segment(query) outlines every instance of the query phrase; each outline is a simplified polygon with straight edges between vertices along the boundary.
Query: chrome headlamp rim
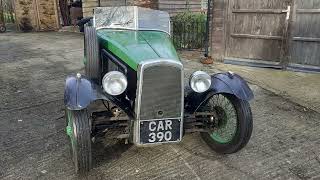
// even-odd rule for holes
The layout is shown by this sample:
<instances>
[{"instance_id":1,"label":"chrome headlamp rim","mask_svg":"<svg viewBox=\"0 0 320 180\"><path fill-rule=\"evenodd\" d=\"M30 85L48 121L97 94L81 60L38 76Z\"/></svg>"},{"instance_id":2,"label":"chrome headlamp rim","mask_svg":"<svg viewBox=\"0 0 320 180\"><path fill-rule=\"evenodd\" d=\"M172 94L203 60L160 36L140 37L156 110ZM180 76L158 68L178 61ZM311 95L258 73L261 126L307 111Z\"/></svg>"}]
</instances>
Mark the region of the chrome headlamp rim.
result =
<instances>
[{"instance_id":1,"label":"chrome headlamp rim","mask_svg":"<svg viewBox=\"0 0 320 180\"><path fill-rule=\"evenodd\" d=\"M203 71L196 71L191 75L189 80L189 84L192 90L198 93L202 93L207 91L210 88L211 84L211 76L205 72ZM198 85L199 83L200 82L202 86L206 86L201 88L197 87L197 83Z\"/></svg>"},{"instance_id":2,"label":"chrome headlamp rim","mask_svg":"<svg viewBox=\"0 0 320 180\"><path fill-rule=\"evenodd\" d=\"M116 96L122 94L127 88L128 82L126 77L122 72L116 71L111 71L107 73L106 73L103 78L102 81L102 86L105 92L111 95ZM112 84L113 82L113 87L111 86ZM117 87L114 86L117 85ZM112 89L113 88L115 89ZM119 89L116 89L117 88Z\"/></svg>"}]
</instances>

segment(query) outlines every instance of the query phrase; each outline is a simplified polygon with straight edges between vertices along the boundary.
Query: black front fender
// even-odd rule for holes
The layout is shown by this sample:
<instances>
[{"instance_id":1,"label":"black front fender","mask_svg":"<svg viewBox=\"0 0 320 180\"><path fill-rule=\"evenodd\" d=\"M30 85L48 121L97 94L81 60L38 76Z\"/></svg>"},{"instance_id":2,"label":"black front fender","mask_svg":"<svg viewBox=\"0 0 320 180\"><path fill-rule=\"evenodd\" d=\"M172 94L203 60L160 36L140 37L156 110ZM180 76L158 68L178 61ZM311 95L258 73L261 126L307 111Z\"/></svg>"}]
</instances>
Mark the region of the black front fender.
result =
<instances>
[{"instance_id":1,"label":"black front fender","mask_svg":"<svg viewBox=\"0 0 320 180\"><path fill-rule=\"evenodd\" d=\"M64 103L67 108L71 110L81 110L87 108L93 101L100 100L106 100L110 101L114 104L120 108L130 117L134 117L134 114L130 107L130 102L126 99L114 96L112 96L106 93L104 93L101 87L92 81L87 78L83 76L79 78L75 76L68 76L66 80L64 96Z\"/></svg>"},{"instance_id":2,"label":"black front fender","mask_svg":"<svg viewBox=\"0 0 320 180\"><path fill-rule=\"evenodd\" d=\"M211 76L211 80L212 82L211 86L209 90L203 93L197 93L195 92L189 87L186 88L185 104L186 107L185 107L188 112L194 112L199 105L206 99L209 94L211 95L224 93L233 95L240 99L248 101L253 100L254 96L252 91L245 80L241 77L239 75L228 72L229 73L219 73Z\"/></svg>"},{"instance_id":3,"label":"black front fender","mask_svg":"<svg viewBox=\"0 0 320 180\"><path fill-rule=\"evenodd\" d=\"M254 97L254 95L252 91L245 80L241 77L239 75L228 72L229 73L222 73L216 74L212 76L212 82L211 91L213 91L216 93L226 93L235 95L237 98L248 101L252 100Z\"/></svg>"}]
</instances>

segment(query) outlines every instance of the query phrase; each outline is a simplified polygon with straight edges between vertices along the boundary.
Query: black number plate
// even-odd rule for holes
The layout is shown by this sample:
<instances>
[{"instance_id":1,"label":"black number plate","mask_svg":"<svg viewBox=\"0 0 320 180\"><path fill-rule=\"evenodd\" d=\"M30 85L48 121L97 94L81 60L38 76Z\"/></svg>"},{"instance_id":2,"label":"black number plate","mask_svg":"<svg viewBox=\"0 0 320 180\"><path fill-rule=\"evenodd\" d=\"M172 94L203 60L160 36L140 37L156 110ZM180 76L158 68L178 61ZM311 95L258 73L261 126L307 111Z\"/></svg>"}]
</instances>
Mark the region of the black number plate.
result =
<instances>
[{"instance_id":1,"label":"black number plate","mask_svg":"<svg viewBox=\"0 0 320 180\"><path fill-rule=\"evenodd\" d=\"M140 143L143 144L163 143L180 141L181 137L181 120L179 119L164 119L166 120L161 120L141 121L140 124Z\"/></svg>"}]
</instances>

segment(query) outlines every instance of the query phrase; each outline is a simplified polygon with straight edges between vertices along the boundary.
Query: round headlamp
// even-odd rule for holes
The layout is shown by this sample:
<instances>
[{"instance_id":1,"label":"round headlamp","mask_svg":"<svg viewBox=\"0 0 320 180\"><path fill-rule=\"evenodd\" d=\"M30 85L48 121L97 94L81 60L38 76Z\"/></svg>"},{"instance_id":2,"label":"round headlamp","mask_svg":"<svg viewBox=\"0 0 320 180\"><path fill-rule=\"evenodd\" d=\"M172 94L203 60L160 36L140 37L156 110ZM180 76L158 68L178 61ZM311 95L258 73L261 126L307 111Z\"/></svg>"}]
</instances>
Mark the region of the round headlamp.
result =
<instances>
[{"instance_id":1,"label":"round headlamp","mask_svg":"<svg viewBox=\"0 0 320 180\"><path fill-rule=\"evenodd\" d=\"M104 75L102 82L103 88L108 94L113 95L119 95L123 93L126 89L128 84L126 76L122 73L117 71L111 71Z\"/></svg>"},{"instance_id":2,"label":"round headlamp","mask_svg":"<svg viewBox=\"0 0 320 180\"><path fill-rule=\"evenodd\" d=\"M190 78L190 82L189 82L192 89L193 90L198 93L202 93L206 91L210 88L211 84L211 77L205 72L201 71L197 71L193 73Z\"/></svg>"}]
</instances>

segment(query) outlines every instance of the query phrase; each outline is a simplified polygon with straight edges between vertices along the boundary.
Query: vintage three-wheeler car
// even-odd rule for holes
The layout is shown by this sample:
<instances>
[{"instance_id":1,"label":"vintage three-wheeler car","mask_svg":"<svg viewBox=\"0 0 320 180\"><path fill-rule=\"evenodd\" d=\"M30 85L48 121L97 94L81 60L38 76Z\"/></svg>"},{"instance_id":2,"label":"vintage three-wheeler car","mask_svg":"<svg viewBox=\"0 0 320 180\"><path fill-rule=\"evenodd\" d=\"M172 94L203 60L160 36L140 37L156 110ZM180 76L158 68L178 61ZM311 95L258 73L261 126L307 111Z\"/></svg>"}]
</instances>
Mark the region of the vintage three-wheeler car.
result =
<instances>
[{"instance_id":1,"label":"vintage three-wheeler car","mask_svg":"<svg viewBox=\"0 0 320 180\"><path fill-rule=\"evenodd\" d=\"M133 6L124 7L104 7L95 9L93 19L85 25L84 42L84 54L85 74L78 73L67 77L66 82L64 100L66 108L66 131L70 140L71 150L76 172L83 173L89 171L92 166L92 145L98 136L111 139L123 139L125 143L130 143L140 146L145 146L154 144L175 143L180 142L186 133L199 132L203 140L216 152L226 154L236 152L245 146L250 138L253 126L251 110L248 101L253 98L253 94L246 82L239 76L231 72L210 75L202 71L195 71L190 77L186 77L188 83L185 83L184 68L171 41L170 17L166 12Z\"/></svg>"}]
</instances>

